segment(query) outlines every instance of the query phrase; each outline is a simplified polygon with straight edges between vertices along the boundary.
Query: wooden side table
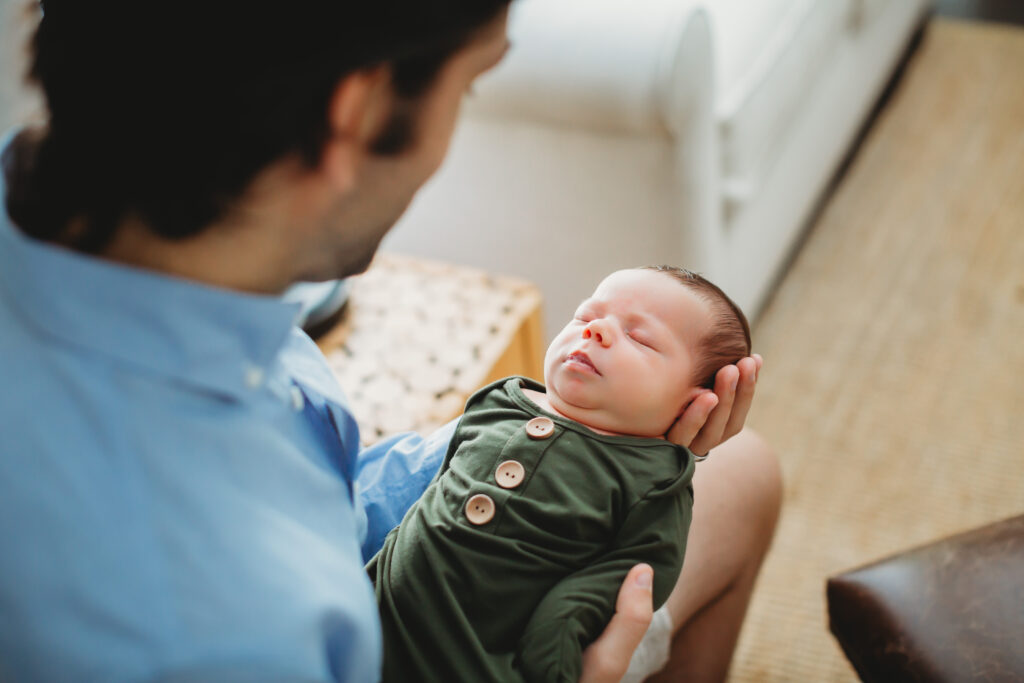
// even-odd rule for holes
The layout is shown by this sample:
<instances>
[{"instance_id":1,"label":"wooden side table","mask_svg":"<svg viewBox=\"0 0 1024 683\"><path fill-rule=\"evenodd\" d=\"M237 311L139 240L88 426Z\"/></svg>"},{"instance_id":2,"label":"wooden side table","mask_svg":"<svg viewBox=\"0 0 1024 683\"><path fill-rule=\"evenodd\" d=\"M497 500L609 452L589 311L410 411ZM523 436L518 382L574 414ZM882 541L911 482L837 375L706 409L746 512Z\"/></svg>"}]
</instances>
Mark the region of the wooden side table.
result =
<instances>
[{"instance_id":1,"label":"wooden side table","mask_svg":"<svg viewBox=\"0 0 1024 683\"><path fill-rule=\"evenodd\" d=\"M476 269L381 252L366 273L355 278L345 312L337 324L316 340L347 394L365 445L394 433L411 430L427 434L462 413L466 399L479 388L501 377L516 374L542 380L544 355L540 293L534 285L518 279L494 276Z\"/></svg>"}]
</instances>

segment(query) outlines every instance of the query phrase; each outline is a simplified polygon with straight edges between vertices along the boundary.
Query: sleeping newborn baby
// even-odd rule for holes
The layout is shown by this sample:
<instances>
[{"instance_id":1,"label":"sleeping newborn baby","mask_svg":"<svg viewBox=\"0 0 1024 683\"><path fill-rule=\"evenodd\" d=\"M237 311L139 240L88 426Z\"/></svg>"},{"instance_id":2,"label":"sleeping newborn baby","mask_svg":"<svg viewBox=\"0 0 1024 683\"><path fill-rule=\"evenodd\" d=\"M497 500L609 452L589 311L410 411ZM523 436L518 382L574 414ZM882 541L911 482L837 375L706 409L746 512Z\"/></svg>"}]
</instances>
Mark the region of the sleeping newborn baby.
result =
<instances>
[{"instance_id":1,"label":"sleeping newborn baby","mask_svg":"<svg viewBox=\"0 0 1024 683\"><path fill-rule=\"evenodd\" d=\"M653 599L656 609L668 598L681 570L692 509L695 455L663 437L691 401L712 387L717 370L750 354L749 326L740 309L714 284L686 270L661 266L617 271L606 278L552 342L545 357L545 385L518 376L483 387L469 399L438 475L367 566L377 593L383 628L383 681L578 681L583 649L600 634L612 616L619 587L630 568L643 561L654 567Z\"/></svg>"}]
</instances>

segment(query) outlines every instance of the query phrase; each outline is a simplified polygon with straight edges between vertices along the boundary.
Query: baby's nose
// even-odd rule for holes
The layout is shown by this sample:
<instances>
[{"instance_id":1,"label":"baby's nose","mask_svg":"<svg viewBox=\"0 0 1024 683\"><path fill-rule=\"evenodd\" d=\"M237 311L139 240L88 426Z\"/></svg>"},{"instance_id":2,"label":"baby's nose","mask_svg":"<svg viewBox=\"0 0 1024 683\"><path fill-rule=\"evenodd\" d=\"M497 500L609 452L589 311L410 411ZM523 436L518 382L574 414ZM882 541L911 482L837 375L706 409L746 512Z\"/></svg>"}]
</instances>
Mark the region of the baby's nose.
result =
<instances>
[{"instance_id":1,"label":"baby's nose","mask_svg":"<svg viewBox=\"0 0 1024 683\"><path fill-rule=\"evenodd\" d=\"M593 325L591 325L585 328L582 335L583 339L593 339L599 344L604 345L607 337L603 335L600 329Z\"/></svg>"}]
</instances>

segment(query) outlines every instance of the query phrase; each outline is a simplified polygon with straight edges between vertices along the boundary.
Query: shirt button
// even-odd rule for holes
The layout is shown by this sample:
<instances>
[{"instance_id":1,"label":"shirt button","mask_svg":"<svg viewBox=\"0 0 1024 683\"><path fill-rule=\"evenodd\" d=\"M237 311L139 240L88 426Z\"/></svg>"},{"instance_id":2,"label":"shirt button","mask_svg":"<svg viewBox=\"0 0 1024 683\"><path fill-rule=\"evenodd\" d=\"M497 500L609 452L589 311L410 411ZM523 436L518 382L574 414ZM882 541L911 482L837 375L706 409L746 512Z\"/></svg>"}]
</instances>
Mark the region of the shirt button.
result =
<instances>
[{"instance_id":1,"label":"shirt button","mask_svg":"<svg viewBox=\"0 0 1024 683\"><path fill-rule=\"evenodd\" d=\"M290 391L291 395L291 401L293 409L297 412L299 412L303 410L305 403L305 399L299 387L293 386Z\"/></svg>"},{"instance_id":2,"label":"shirt button","mask_svg":"<svg viewBox=\"0 0 1024 683\"><path fill-rule=\"evenodd\" d=\"M246 369L245 376L245 383L248 388L254 390L260 388L263 384L265 375L263 370L256 366L250 366Z\"/></svg>"},{"instance_id":3,"label":"shirt button","mask_svg":"<svg viewBox=\"0 0 1024 683\"><path fill-rule=\"evenodd\" d=\"M495 478L499 486L503 488L510 489L518 487L522 482L525 474L525 470L522 464L514 460L508 460L499 464L495 473Z\"/></svg>"},{"instance_id":4,"label":"shirt button","mask_svg":"<svg viewBox=\"0 0 1024 683\"><path fill-rule=\"evenodd\" d=\"M470 522L475 525L482 525L488 523L494 517L495 511L495 503L490 497L484 494L478 494L471 497L466 504L465 515Z\"/></svg>"},{"instance_id":5,"label":"shirt button","mask_svg":"<svg viewBox=\"0 0 1024 683\"><path fill-rule=\"evenodd\" d=\"M529 437L535 439L545 439L551 436L554 432L554 423L549 417L540 416L532 419L524 426Z\"/></svg>"}]
</instances>

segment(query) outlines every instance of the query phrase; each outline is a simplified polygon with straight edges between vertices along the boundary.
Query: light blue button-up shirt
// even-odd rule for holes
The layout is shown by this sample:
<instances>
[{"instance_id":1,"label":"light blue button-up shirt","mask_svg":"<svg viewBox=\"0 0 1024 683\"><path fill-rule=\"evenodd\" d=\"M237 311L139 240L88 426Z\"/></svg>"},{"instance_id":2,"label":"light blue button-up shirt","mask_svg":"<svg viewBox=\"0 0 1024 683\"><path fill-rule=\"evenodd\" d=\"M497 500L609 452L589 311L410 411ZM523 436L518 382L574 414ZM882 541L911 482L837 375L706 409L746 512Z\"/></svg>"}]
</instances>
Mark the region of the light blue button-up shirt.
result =
<instances>
[{"instance_id":1,"label":"light blue button-up shirt","mask_svg":"<svg viewBox=\"0 0 1024 683\"><path fill-rule=\"evenodd\" d=\"M446 450L452 425L428 439L406 434L360 452L357 428L338 386L317 347L292 324L298 308L273 298L232 292L84 256L25 237L1 211L0 228L0 680L25 681L377 681L381 649L376 604L363 564L432 478Z\"/></svg>"}]
</instances>

